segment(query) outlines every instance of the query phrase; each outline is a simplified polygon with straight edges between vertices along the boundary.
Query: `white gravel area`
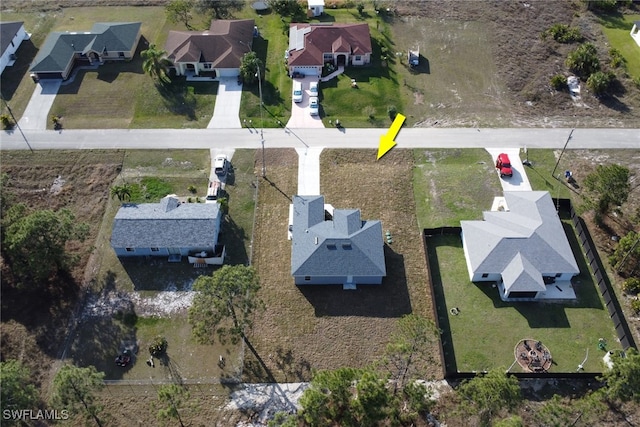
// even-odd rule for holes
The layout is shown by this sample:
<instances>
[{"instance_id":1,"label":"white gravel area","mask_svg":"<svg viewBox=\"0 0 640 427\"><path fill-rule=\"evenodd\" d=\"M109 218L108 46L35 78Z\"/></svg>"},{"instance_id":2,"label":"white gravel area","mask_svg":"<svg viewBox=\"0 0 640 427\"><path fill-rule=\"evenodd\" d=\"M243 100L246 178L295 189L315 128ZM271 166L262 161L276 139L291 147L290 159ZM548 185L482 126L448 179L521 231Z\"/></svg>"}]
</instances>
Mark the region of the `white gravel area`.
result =
<instances>
[{"instance_id":1,"label":"white gravel area","mask_svg":"<svg viewBox=\"0 0 640 427\"><path fill-rule=\"evenodd\" d=\"M248 410L259 412L258 419L253 423L243 422L236 427L252 427L265 426L275 413L283 411L290 413L296 412L299 408L298 402L304 391L309 387L309 383L274 383L252 384L245 383L240 390L233 392L230 397L230 402L226 405L225 409L232 410L240 410L244 411Z\"/></svg>"},{"instance_id":2,"label":"white gravel area","mask_svg":"<svg viewBox=\"0 0 640 427\"><path fill-rule=\"evenodd\" d=\"M165 317L184 312L191 306L194 295L194 291L161 291L151 297L142 296L139 292L121 292L114 291L107 293L90 297L85 306L82 318L95 317L111 316L119 310L122 311L135 310L136 315L144 317Z\"/></svg>"}]
</instances>

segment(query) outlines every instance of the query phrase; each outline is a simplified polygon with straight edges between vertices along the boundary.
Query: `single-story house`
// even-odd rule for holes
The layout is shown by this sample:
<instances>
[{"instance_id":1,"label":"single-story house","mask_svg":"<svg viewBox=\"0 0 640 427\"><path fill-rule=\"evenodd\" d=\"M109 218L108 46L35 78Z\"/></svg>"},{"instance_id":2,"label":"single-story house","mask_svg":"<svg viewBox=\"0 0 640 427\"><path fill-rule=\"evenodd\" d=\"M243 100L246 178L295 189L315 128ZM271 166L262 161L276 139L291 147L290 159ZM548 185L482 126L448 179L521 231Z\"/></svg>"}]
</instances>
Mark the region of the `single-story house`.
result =
<instances>
[{"instance_id":1,"label":"single-story house","mask_svg":"<svg viewBox=\"0 0 640 427\"><path fill-rule=\"evenodd\" d=\"M635 21L630 33L631 36L640 47L640 21Z\"/></svg>"},{"instance_id":2,"label":"single-story house","mask_svg":"<svg viewBox=\"0 0 640 427\"><path fill-rule=\"evenodd\" d=\"M188 256L189 262L200 264L221 264L224 257L224 247L218 244L222 213L218 203L182 203L174 196L167 196L158 203L146 203L142 204L126 203L120 207L114 219L111 240L111 245L118 257L149 256L168 256L170 261L179 261L182 256Z\"/></svg>"},{"instance_id":3,"label":"single-story house","mask_svg":"<svg viewBox=\"0 0 640 427\"><path fill-rule=\"evenodd\" d=\"M16 52L23 40L27 40L31 37L26 31L23 22L19 22L0 22L0 47L1 51L0 64L0 75L7 66L12 66L16 59Z\"/></svg>"},{"instance_id":4,"label":"single-story house","mask_svg":"<svg viewBox=\"0 0 640 427\"><path fill-rule=\"evenodd\" d=\"M324 11L325 1L323 0L308 0L308 11L307 13L309 17L316 17L322 15Z\"/></svg>"},{"instance_id":5,"label":"single-story house","mask_svg":"<svg viewBox=\"0 0 640 427\"><path fill-rule=\"evenodd\" d=\"M45 79L60 79L67 80L75 64L102 64L106 61L119 61L132 59L139 43L141 22L103 22L94 24L90 32L54 32L50 33L31 65L30 71L34 80Z\"/></svg>"},{"instance_id":6,"label":"single-story house","mask_svg":"<svg viewBox=\"0 0 640 427\"><path fill-rule=\"evenodd\" d=\"M463 247L470 279L474 282L497 282L502 300L520 299L525 300L551 298L545 295L548 286L552 286L551 293L555 292L556 282L570 282L571 278L579 273L579 269L561 222L549 193L545 191L504 192L504 199L498 210L483 212L484 220L468 221L461 221Z\"/></svg>"},{"instance_id":7,"label":"single-story house","mask_svg":"<svg viewBox=\"0 0 640 427\"><path fill-rule=\"evenodd\" d=\"M251 50L255 28L254 19L245 19L243 20L213 20L208 31L170 31L164 48L167 53L167 57L172 63L177 75L198 75L202 72L212 72L216 78L226 76L233 77L239 75L239 70L243 56Z\"/></svg>"},{"instance_id":8,"label":"single-story house","mask_svg":"<svg viewBox=\"0 0 640 427\"><path fill-rule=\"evenodd\" d=\"M335 209L332 216L325 212L324 196L301 196L295 195L293 201L291 272L296 285L343 285L343 289L354 289L359 284L381 284L386 271L381 221L377 220L362 221L358 209Z\"/></svg>"},{"instance_id":9,"label":"single-story house","mask_svg":"<svg viewBox=\"0 0 640 427\"><path fill-rule=\"evenodd\" d=\"M321 76L323 65L330 63L335 66L363 66L371 63L372 47L369 26L365 23L359 24L315 24L295 23L290 25L289 38L289 45L286 57L290 75L297 72L307 76Z\"/></svg>"}]
</instances>

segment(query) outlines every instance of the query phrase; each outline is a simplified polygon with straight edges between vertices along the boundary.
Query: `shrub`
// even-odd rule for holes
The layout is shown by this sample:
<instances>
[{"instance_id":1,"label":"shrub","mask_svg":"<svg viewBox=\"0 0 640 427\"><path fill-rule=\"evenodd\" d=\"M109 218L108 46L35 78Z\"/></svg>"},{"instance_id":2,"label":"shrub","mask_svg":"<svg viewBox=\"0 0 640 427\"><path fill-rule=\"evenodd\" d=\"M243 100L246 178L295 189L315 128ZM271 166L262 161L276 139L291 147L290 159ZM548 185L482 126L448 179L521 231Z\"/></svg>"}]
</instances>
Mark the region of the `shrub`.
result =
<instances>
[{"instance_id":1,"label":"shrub","mask_svg":"<svg viewBox=\"0 0 640 427\"><path fill-rule=\"evenodd\" d=\"M361 15L363 14L364 6L362 3L358 3L356 7L357 11L358 11L359 15Z\"/></svg>"},{"instance_id":2,"label":"shrub","mask_svg":"<svg viewBox=\"0 0 640 427\"><path fill-rule=\"evenodd\" d=\"M168 346L168 342L164 336L158 335L154 339L149 346L149 353L154 357L159 357L163 355L166 351Z\"/></svg>"},{"instance_id":3,"label":"shrub","mask_svg":"<svg viewBox=\"0 0 640 427\"><path fill-rule=\"evenodd\" d=\"M189 185L188 187L188 191L193 194L196 194L197 192L197 188L193 185Z\"/></svg>"},{"instance_id":4,"label":"shrub","mask_svg":"<svg viewBox=\"0 0 640 427\"><path fill-rule=\"evenodd\" d=\"M387 107L387 112L391 120L394 120L397 114L397 109L395 106L391 105Z\"/></svg>"},{"instance_id":5,"label":"shrub","mask_svg":"<svg viewBox=\"0 0 640 427\"><path fill-rule=\"evenodd\" d=\"M630 295L635 295L639 293L640 293L640 278L631 277L633 278L628 278L622 285L622 289L625 294Z\"/></svg>"},{"instance_id":6,"label":"shrub","mask_svg":"<svg viewBox=\"0 0 640 427\"><path fill-rule=\"evenodd\" d=\"M553 26L546 30L542 34L542 38L544 39L550 35L555 41L562 43L580 42L583 38L578 28L574 27L570 27L564 24L554 24Z\"/></svg>"},{"instance_id":7,"label":"shrub","mask_svg":"<svg viewBox=\"0 0 640 427\"><path fill-rule=\"evenodd\" d=\"M612 83L615 79L615 75L612 73L606 73L601 71L597 71L589 76L586 83L588 88L593 91L594 95L599 95L604 94L608 90Z\"/></svg>"},{"instance_id":8,"label":"shrub","mask_svg":"<svg viewBox=\"0 0 640 427\"><path fill-rule=\"evenodd\" d=\"M553 88L558 91L567 88L567 77L561 74L556 74L558 75L554 75L550 80L550 83Z\"/></svg>"},{"instance_id":9,"label":"shrub","mask_svg":"<svg viewBox=\"0 0 640 427\"><path fill-rule=\"evenodd\" d=\"M586 43L581 45L569 54L566 60L566 66L574 72L586 78L595 72L600 70L600 66L596 47L590 43Z\"/></svg>"},{"instance_id":10,"label":"shrub","mask_svg":"<svg viewBox=\"0 0 640 427\"><path fill-rule=\"evenodd\" d=\"M640 314L640 299L636 299L631 302L631 307L634 313L636 314Z\"/></svg>"},{"instance_id":11,"label":"shrub","mask_svg":"<svg viewBox=\"0 0 640 427\"><path fill-rule=\"evenodd\" d=\"M7 114L3 114L1 115L0 116L0 121L2 124L3 129L8 130L12 129L15 125L15 124L12 118Z\"/></svg>"},{"instance_id":12,"label":"shrub","mask_svg":"<svg viewBox=\"0 0 640 427\"><path fill-rule=\"evenodd\" d=\"M625 68L626 66L626 60L622 54L618 49L614 48L610 48L609 51L610 60L609 62L611 67L616 68L621 68L619 67Z\"/></svg>"}]
</instances>

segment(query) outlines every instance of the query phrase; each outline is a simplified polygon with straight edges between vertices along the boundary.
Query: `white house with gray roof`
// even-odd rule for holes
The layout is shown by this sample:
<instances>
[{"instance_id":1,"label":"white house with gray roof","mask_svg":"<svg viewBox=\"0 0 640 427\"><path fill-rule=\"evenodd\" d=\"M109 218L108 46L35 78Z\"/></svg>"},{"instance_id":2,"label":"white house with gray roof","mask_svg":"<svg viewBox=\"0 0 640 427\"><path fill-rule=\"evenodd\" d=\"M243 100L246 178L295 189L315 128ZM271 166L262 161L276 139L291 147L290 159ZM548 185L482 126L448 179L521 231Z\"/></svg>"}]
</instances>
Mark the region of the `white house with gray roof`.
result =
<instances>
[{"instance_id":1,"label":"white house with gray roof","mask_svg":"<svg viewBox=\"0 0 640 427\"><path fill-rule=\"evenodd\" d=\"M144 256L165 256L177 261L183 256L188 256L190 262L200 264L222 264L212 260L224 257L224 248L218 242L222 213L218 203L181 203L177 198L169 196L164 198L158 203L135 204L131 203L123 204L115 216L111 238L111 246L119 257Z\"/></svg>"},{"instance_id":2,"label":"white house with gray roof","mask_svg":"<svg viewBox=\"0 0 640 427\"><path fill-rule=\"evenodd\" d=\"M23 21L17 21L13 22L0 22L0 75L7 66L11 66L15 63L16 57L16 53L22 42L29 39L30 35L26 32Z\"/></svg>"},{"instance_id":3,"label":"white house with gray roof","mask_svg":"<svg viewBox=\"0 0 640 427\"><path fill-rule=\"evenodd\" d=\"M343 285L343 289L353 289L360 284L381 284L386 272L382 226L379 220L362 221L360 217L360 211L356 209L334 209L332 218L325 210L324 196L294 196L293 205L291 272L297 285Z\"/></svg>"},{"instance_id":4,"label":"white house with gray roof","mask_svg":"<svg viewBox=\"0 0 640 427\"><path fill-rule=\"evenodd\" d=\"M141 22L103 22L95 23L90 31L82 32L71 31L50 33L31 65L30 71L34 79L67 79L76 63L87 64L101 64L107 61L120 61L133 59L140 37Z\"/></svg>"},{"instance_id":5,"label":"white house with gray roof","mask_svg":"<svg viewBox=\"0 0 640 427\"><path fill-rule=\"evenodd\" d=\"M511 300L554 299L566 289L562 298L575 297L570 281L573 276L579 274L579 269L561 222L549 193L545 191L526 191L522 192L504 192L504 202L498 204L501 210L484 212L482 221L461 221L462 239L470 280L474 282L497 282L502 300Z\"/></svg>"}]
</instances>

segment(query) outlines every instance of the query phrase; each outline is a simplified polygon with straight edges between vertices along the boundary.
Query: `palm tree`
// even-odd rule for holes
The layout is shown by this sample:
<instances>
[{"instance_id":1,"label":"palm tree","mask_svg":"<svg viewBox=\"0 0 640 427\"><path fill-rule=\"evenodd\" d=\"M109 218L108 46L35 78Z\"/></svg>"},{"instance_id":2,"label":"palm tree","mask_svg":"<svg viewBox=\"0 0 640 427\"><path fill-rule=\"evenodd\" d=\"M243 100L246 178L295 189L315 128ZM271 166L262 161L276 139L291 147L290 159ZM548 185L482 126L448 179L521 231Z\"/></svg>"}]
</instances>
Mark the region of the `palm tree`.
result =
<instances>
[{"instance_id":1,"label":"palm tree","mask_svg":"<svg viewBox=\"0 0 640 427\"><path fill-rule=\"evenodd\" d=\"M143 65L143 71L148 74L153 78L157 78L161 83L168 82L168 68L172 63L166 58L167 52L163 50L158 49L155 44L150 44L148 49L141 52L141 56L144 60Z\"/></svg>"},{"instance_id":2,"label":"palm tree","mask_svg":"<svg viewBox=\"0 0 640 427\"><path fill-rule=\"evenodd\" d=\"M124 183L126 184L120 185L111 186L110 191L111 197L117 197L120 202L126 200L130 200L131 196L131 185Z\"/></svg>"}]
</instances>

